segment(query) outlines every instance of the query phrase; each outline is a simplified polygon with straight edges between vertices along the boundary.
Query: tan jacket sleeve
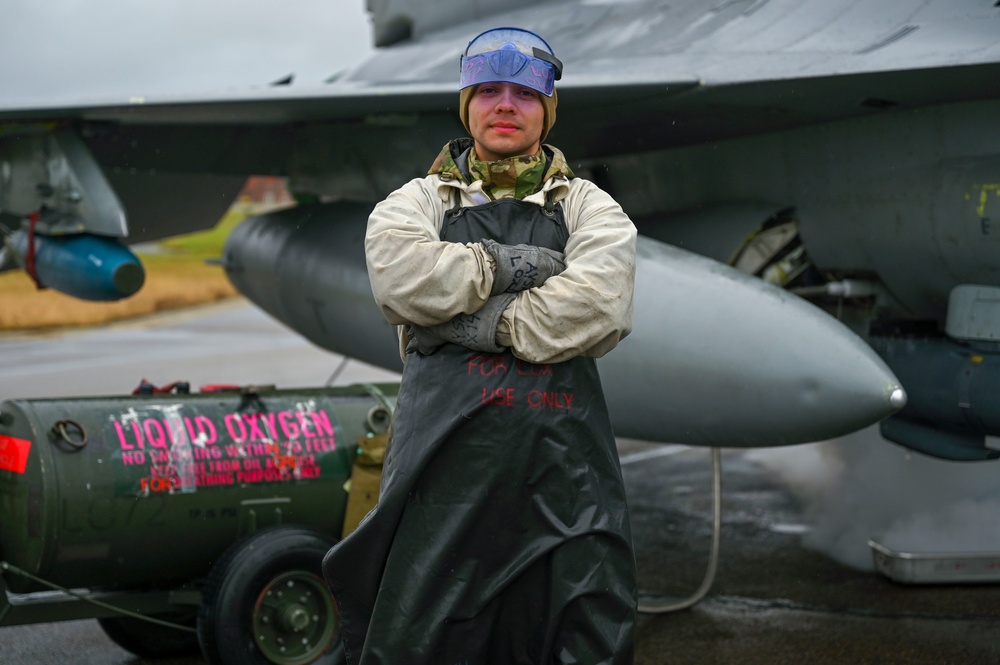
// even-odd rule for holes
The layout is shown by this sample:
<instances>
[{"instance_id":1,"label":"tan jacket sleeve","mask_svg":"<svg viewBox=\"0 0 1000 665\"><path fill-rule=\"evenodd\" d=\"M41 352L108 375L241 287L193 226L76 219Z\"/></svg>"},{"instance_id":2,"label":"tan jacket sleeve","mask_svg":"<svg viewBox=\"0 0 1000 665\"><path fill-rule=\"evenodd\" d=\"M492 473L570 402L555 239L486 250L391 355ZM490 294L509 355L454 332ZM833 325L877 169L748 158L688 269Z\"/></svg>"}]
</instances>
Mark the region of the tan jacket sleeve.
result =
<instances>
[{"instance_id":1,"label":"tan jacket sleeve","mask_svg":"<svg viewBox=\"0 0 1000 665\"><path fill-rule=\"evenodd\" d=\"M391 194L375 207L369 218L365 243L367 267L374 297L390 324L433 325L447 321L459 314L478 312L489 296L493 280L492 258L479 243L465 244L440 241L439 235L446 206L439 193L436 176L413 180Z\"/></svg>"},{"instance_id":2,"label":"tan jacket sleeve","mask_svg":"<svg viewBox=\"0 0 1000 665\"><path fill-rule=\"evenodd\" d=\"M570 181L569 194L561 201L569 232L565 253L566 269L560 275L550 278L540 287L520 292L504 313L498 330L497 341L504 346L509 346L517 357L536 363L560 362L580 355L599 357L613 349L631 330L635 268L636 229L619 205L611 196L589 181L575 179Z\"/></svg>"}]
</instances>

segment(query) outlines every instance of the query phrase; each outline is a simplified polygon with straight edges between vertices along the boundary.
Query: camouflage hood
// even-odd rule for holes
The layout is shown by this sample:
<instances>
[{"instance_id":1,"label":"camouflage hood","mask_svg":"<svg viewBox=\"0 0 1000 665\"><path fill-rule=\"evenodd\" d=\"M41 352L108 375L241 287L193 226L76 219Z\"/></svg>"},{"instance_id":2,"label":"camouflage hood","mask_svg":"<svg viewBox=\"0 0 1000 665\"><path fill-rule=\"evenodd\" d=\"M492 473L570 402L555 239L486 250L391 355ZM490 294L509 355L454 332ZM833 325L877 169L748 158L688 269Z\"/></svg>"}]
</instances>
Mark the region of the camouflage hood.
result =
<instances>
[{"instance_id":1,"label":"camouflage hood","mask_svg":"<svg viewBox=\"0 0 1000 665\"><path fill-rule=\"evenodd\" d=\"M459 180L468 184L477 179L483 182L483 190L493 199L511 196L521 199L540 190L546 181L558 175L570 180L575 177L562 152L553 146L544 144L537 155L512 157L496 162L482 162L475 158L473 149L474 143L472 139L464 138L451 141L444 146L428 173L440 175L444 180Z\"/></svg>"}]
</instances>

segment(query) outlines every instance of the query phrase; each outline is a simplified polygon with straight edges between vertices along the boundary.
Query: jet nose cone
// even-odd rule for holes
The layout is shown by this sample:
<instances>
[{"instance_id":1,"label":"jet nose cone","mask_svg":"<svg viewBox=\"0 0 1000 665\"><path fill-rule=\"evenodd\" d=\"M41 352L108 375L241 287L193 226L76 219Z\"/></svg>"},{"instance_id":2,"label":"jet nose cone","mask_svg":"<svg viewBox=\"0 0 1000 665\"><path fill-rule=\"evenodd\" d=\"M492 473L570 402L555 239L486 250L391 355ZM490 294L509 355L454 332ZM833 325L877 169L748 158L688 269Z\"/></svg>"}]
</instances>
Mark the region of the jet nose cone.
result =
<instances>
[{"instance_id":1,"label":"jet nose cone","mask_svg":"<svg viewBox=\"0 0 1000 665\"><path fill-rule=\"evenodd\" d=\"M896 411L901 410L907 404L907 396L905 390L899 386L895 386L891 391L888 398L889 405Z\"/></svg>"},{"instance_id":2,"label":"jet nose cone","mask_svg":"<svg viewBox=\"0 0 1000 665\"><path fill-rule=\"evenodd\" d=\"M716 262L640 236L638 250L633 333L599 365L616 432L621 435L666 442L735 447L774 446L821 440L852 432L892 414L905 404L905 393L887 364L860 338L828 314L796 296Z\"/></svg>"}]
</instances>

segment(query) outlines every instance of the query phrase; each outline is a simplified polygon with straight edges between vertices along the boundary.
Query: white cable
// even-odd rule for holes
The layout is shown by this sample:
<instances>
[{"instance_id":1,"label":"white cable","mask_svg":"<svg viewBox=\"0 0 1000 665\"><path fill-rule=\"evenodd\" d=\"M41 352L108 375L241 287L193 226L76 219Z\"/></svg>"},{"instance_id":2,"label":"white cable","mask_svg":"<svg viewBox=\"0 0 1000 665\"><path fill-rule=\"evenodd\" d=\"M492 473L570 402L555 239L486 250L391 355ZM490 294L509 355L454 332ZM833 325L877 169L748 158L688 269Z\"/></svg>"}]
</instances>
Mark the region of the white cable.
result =
<instances>
[{"instance_id":1,"label":"white cable","mask_svg":"<svg viewBox=\"0 0 1000 665\"><path fill-rule=\"evenodd\" d=\"M691 607L700 601L707 593L713 584L717 569L721 537L721 500L722 494L721 471L721 449L712 447L713 491L713 529L709 564L702 582L698 589L688 598L679 600L672 597L661 596L647 593L640 593L640 599L638 605L638 612L652 614L662 614L683 610Z\"/></svg>"}]
</instances>

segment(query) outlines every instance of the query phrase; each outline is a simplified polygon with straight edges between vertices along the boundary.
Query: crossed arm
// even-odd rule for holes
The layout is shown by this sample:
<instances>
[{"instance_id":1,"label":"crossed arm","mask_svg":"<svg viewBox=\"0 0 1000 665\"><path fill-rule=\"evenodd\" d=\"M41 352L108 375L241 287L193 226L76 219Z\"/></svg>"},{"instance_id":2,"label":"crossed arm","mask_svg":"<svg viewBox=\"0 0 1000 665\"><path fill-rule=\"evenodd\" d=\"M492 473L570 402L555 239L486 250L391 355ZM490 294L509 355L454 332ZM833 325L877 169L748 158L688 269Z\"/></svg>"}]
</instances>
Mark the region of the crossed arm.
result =
<instances>
[{"instance_id":1,"label":"crossed arm","mask_svg":"<svg viewBox=\"0 0 1000 665\"><path fill-rule=\"evenodd\" d=\"M496 257L483 244L443 242L437 235L444 208L436 193L420 180L413 180L376 206L369 220L366 247L369 274L375 299L390 323L431 328L482 312L491 298L503 298L502 309L496 315L495 333L490 340L497 348L508 347L521 359L538 363L559 362L578 355L602 356L630 332L635 262L635 228L617 203L607 194L588 181L575 180L562 202L570 234L565 250L565 269L536 285L503 294L507 286L495 286Z\"/></svg>"}]
</instances>

